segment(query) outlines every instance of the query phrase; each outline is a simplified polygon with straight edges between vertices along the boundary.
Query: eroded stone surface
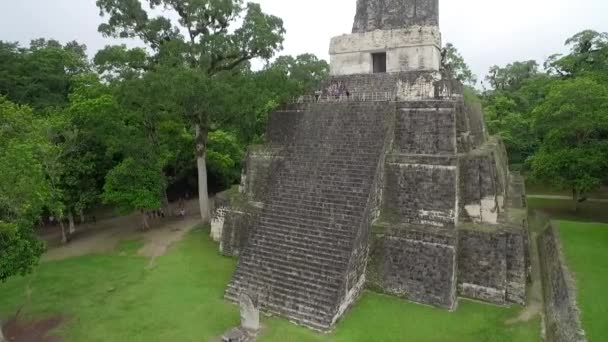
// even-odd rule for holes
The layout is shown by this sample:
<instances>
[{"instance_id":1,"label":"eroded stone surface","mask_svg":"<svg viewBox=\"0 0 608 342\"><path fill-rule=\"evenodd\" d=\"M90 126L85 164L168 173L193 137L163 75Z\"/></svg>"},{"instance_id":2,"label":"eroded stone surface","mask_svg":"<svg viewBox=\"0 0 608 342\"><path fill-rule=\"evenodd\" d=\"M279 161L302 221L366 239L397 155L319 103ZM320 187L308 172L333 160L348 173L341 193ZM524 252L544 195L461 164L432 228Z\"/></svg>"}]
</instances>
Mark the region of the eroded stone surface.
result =
<instances>
[{"instance_id":1,"label":"eroded stone surface","mask_svg":"<svg viewBox=\"0 0 608 342\"><path fill-rule=\"evenodd\" d=\"M260 314L255 302L249 294L243 293L239 297L240 310L241 320L241 327L247 331L255 334L259 331L260 327Z\"/></svg>"},{"instance_id":2,"label":"eroded stone surface","mask_svg":"<svg viewBox=\"0 0 608 342\"><path fill-rule=\"evenodd\" d=\"M586 337L581 322L581 315L576 303L576 290L574 281L566 265L559 237L558 230L551 226L543 232L539 239L539 249L545 308L545 320L547 341L568 341L579 342L586 341Z\"/></svg>"},{"instance_id":3,"label":"eroded stone surface","mask_svg":"<svg viewBox=\"0 0 608 342\"><path fill-rule=\"evenodd\" d=\"M415 25L422 26L438 26L439 18L439 0L357 0L357 11L353 28L353 33L357 33L378 30L387 30L404 28Z\"/></svg>"}]
</instances>

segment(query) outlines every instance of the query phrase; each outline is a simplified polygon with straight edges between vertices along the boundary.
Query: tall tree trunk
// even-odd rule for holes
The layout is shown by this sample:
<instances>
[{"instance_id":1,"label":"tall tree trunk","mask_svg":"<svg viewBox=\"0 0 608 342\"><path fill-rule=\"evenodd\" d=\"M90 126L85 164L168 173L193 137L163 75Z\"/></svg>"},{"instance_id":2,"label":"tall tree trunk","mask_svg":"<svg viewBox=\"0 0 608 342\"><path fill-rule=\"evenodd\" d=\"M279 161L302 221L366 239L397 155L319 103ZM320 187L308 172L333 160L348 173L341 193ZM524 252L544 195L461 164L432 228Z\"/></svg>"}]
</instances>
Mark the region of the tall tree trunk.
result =
<instances>
[{"instance_id":1,"label":"tall tree trunk","mask_svg":"<svg viewBox=\"0 0 608 342\"><path fill-rule=\"evenodd\" d=\"M170 205L168 197L167 191L166 188L163 192L163 210L165 215L168 215L170 207L169 209L169 207Z\"/></svg>"},{"instance_id":2,"label":"tall tree trunk","mask_svg":"<svg viewBox=\"0 0 608 342\"><path fill-rule=\"evenodd\" d=\"M74 217L71 211L68 213L69 229L69 234L71 235L75 233L76 231L75 223L74 221Z\"/></svg>"},{"instance_id":3,"label":"tall tree trunk","mask_svg":"<svg viewBox=\"0 0 608 342\"><path fill-rule=\"evenodd\" d=\"M80 222L81 226L83 224L85 224L85 219L84 210L81 210L79 213L80 218Z\"/></svg>"},{"instance_id":4,"label":"tall tree trunk","mask_svg":"<svg viewBox=\"0 0 608 342\"><path fill-rule=\"evenodd\" d=\"M0 323L0 342L7 342L8 340L4 337L3 330L3 324L4 324L1 320Z\"/></svg>"},{"instance_id":5,"label":"tall tree trunk","mask_svg":"<svg viewBox=\"0 0 608 342\"><path fill-rule=\"evenodd\" d=\"M575 189L573 189L573 194L574 208L575 212L578 212L579 208L579 192Z\"/></svg>"},{"instance_id":6,"label":"tall tree trunk","mask_svg":"<svg viewBox=\"0 0 608 342\"><path fill-rule=\"evenodd\" d=\"M206 145L207 133L202 130L200 125L196 125L196 155L197 159L198 181L199 205L202 222L204 224L210 223L210 210L207 179L206 154Z\"/></svg>"},{"instance_id":7,"label":"tall tree trunk","mask_svg":"<svg viewBox=\"0 0 608 342\"><path fill-rule=\"evenodd\" d=\"M62 236L62 242L63 244L67 244L68 242L68 237L63 220L62 218L59 218L59 223L61 228Z\"/></svg>"},{"instance_id":8,"label":"tall tree trunk","mask_svg":"<svg viewBox=\"0 0 608 342\"><path fill-rule=\"evenodd\" d=\"M142 229L143 231L147 231L150 229L149 222L148 213L144 210L142 210Z\"/></svg>"}]
</instances>

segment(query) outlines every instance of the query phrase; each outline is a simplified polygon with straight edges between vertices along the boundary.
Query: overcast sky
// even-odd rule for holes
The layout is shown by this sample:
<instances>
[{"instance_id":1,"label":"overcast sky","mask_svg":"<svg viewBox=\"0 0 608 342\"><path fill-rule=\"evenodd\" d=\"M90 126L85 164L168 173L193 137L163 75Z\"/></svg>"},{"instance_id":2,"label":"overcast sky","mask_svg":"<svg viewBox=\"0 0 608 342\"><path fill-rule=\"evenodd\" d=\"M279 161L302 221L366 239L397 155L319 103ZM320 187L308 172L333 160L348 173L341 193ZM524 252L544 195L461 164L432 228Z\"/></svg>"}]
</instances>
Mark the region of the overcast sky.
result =
<instances>
[{"instance_id":1,"label":"overcast sky","mask_svg":"<svg viewBox=\"0 0 608 342\"><path fill-rule=\"evenodd\" d=\"M563 44L567 38L584 29L608 31L608 0L440 0L440 23L444 42L453 42L478 76L483 77L491 65L503 65L516 60L536 59L541 63L551 54L564 51ZM26 45L32 38L45 37L65 41L76 40L87 45L91 56L99 49L115 42L103 38L97 31L97 27L102 20L93 0L0 0L0 40L21 42ZM355 12L356 0L257 0L265 11L283 18L287 32L283 54L313 53L328 60L329 39L334 36L350 32Z\"/></svg>"}]
</instances>

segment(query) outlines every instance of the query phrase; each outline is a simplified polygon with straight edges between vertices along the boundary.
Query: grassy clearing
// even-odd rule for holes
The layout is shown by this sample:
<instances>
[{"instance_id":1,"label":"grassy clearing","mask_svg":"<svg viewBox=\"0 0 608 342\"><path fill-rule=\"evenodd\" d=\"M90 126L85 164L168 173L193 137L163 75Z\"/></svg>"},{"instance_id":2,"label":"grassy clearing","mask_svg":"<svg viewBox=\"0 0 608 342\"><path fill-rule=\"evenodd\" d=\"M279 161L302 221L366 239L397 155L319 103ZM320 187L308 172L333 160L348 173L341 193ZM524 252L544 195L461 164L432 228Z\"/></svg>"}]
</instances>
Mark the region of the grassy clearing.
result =
<instances>
[{"instance_id":1,"label":"grassy clearing","mask_svg":"<svg viewBox=\"0 0 608 342\"><path fill-rule=\"evenodd\" d=\"M565 196L572 197L572 191L566 190L556 190L543 184L539 184L528 182L526 185L526 190L527 194L532 195L544 195ZM608 187L603 186L599 189L588 194L588 198L601 199L608 199Z\"/></svg>"},{"instance_id":2,"label":"grassy clearing","mask_svg":"<svg viewBox=\"0 0 608 342\"><path fill-rule=\"evenodd\" d=\"M608 203L592 202L584 202L579 204L579 210L575 212L573 202L569 200L551 199L528 198L528 204L531 212L538 210L547 214L551 219L572 221L595 222L601 222L608 223Z\"/></svg>"},{"instance_id":3,"label":"grassy clearing","mask_svg":"<svg viewBox=\"0 0 608 342\"><path fill-rule=\"evenodd\" d=\"M605 318L608 317L608 294L605 289L608 282L608 224L561 221L559 227L564 253L568 264L575 277L578 289L578 300L582 315L583 324L590 342L608 340L608 325Z\"/></svg>"},{"instance_id":4,"label":"grassy clearing","mask_svg":"<svg viewBox=\"0 0 608 342\"><path fill-rule=\"evenodd\" d=\"M194 231L168 253L157 260L157 267L147 270L147 260L135 255L141 241L127 241L122 243L116 252L103 255L92 255L42 264L33 275L23 278L16 278L0 286L0 317L8 316L25 303L24 314L31 319L60 314L69 319L59 332L68 341L210 341L239 322L238 308L222 300L223 291L236 265L235 260L219 256L216 245L208 239L208 232L199 229ZM455 313L413 304L393 298L367 292L358 304L331 335L320 335L277 318L266 319L262 342L287 341L419 341L538 341L539 320L511 326L504 325L505 320L516 315L520 307L502 308L463 300Z\"/></svg>"}]
</instances>

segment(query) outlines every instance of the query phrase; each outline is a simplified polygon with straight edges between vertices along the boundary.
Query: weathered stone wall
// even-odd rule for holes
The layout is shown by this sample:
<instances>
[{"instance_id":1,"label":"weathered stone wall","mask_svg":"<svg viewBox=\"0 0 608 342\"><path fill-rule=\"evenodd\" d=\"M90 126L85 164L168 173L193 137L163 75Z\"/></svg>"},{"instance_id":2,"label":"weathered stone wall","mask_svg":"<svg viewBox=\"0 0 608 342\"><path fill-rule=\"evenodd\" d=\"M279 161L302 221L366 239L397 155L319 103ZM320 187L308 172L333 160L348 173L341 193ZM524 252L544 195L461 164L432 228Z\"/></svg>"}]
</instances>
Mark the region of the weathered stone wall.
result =
<instances>
[{"instance_id":1,"label":"weathered stone wall","mask_svg":"<svg viewBox=\"0 0 608 342\"><path fill-rule=\"evenodd\" d=\"M489 232L461 229L459 233L458 278L458 288L461 296L471 298L502 304L506 303L507 281L507 234L496 232Z\"/></svg>"},{"instance_id":2,"label":"weathered stone wall","mask_svg":"<svg viewBox=\"0 0 608 342\"><path fill-rule=\"evenodd\" d=\"M239 256L246 246L248 239L250 230L258 215L258 211L253 208L249 208L249 210L240 210L232 208L227 210L225 214L223 229L220 242L220 252L226 256Z\"/></svg>"},{"instance_id":3,"label":"weathered stone wall","mask_svg":"<svg viewBox=\"0 0 608 342\"><path fill-rule=\"evenodd\" d=\"M243 191L249 200L256 202L264 202L273 183L272 177L274 173L273 171L280 167L282 160L279 149L261 146L256 146L249 149L241 182L243 186Z\"/></svg>"},{"instance_id":4,"label":"weathered stone wall","mask_svg":"<svg viewBox=\"0 0 608 342\"><path fill-rule=\"evenodd\" d=\"M547 341L554 342L567 342L586 341L585 335L580 318L580 313L576 304L576 292L573 280L566 266L565 260L562 252L558 232L554 227L549 226L538 239L544 297L545 313L545 331Z\"/></svg>"},{"instance_id":5,"label":"weathered stone wall","mask_svg":"<svg viewBox=\"0 0 608 342\"><path fill-rule=\"evenodd\" d=\"M388 93L396 97L399 89L409 86L410 92L418 94L424 98L430 98L434 96L435 91L433 74L421 72L405 72L403 73L358 74L337 76L332 76L327 85L328 88L331 84L343 84L346 89L352 94L359 94Z\"/></svg>"},{"instance_id":6,"label":"weathered stone wall","mask_svg":"<svg viewBox=\"0 0 608 342\"><path fill-rule=\"evenodd\" d=\"M252 201L238 186L218 194L213 199L213 205L211 225L211 236L213 240L220 243L220 252L226 256L238 256L247 244L250 229L258 216L264 203ZM245 176L242 180L246 180Z\"/></svg>"},{"instance_id":7,"label":"weathered stone wall","mask_svg":"<svg viewBox=\"0 0 608 342\"><path fill-rule=\"evenodd\" d=\"M526 286L528 282L528 277L530 270L529 251L529 238L527 228L527 223L521 223L522 228L518 231L511 232L507 232L507 296L506 300L509 302L524 305L526 304Z\"/></svg>"},{"instance_id":8,"label":"weathered stone wall","mask_svg":"<svg viewBox=\"0 0 608 342\"><path fill-rule=\"evenodd\" d=\"M453 155L456 153L455 120L455 112L451 100L446 107L424 108L410 108L401 106L397 114L397 123L395 133L395 144L394 148L395 152L402 154L445 155Z\"/></svg>"},{"instance_id":9,"label":"weathered stone wall","mask_svg":"<svg viewBox=\"0 0 608 342\"><path fill-rule=\"evenodd\" d=\"M403 28L415 25L426 26L439 26L439 0L357 0L357 11L353 28L353 33L377 30L386 30Z\"/></svg>"},{"instance_id":10,"label":"weathered stone wall","mask_svg":"<svg viewBox=\"0 0 608 342\"><path fill-rule=\"evenodd\" d=\"M448 232L425 227L402 226L383 224L376 226L373 234L367 272L368 287L372 290L405 298L412 301L450 309L454 309L456 304L456 270L457 264L456 257L457 241L455 232Z\"/></svg>"},{"instance_id":11,"label":"weathered stone wall","mask_svg":"<svg viewBox=\"0 0 608 342\"><path fill-rule=\"evenodd\" d=\"M479 148L461 156L459 164L460 180L460 216L465 221L480 223L497 224L499 217L504 209L508 180L508 169L505 156L504 145L495 139L491 139Z\"/></svg>"},{"instance_id":12,"label":"weathered stone wall","mask_svg":"<svg viewBox=\"0 0 608 342\"><path fill-rule=\"evenodd\" d=\"M458 286L460 296L501 304L512 303L525 304L528 269L525 251L528 245L526 227L510 228L503 226L499 229L494 227L477 225L469 225L459 229Z\"/></svg>"},{"instance_id":13,"label":"weathered stone wall","mask_svg":"<svg viewBox=\"0 0 608 342\"><path fill-rule=\"evenodd\" d=\"M439 71L441 64L441 35L437 27L411 27L406 29L392 30L379 30L348 35L343 35L332 38L330 46L331 75L368 74L373 73L373 53L386 52L386 72L391 73L422 70L431 71Z\"/></svg>"},{"instance_id":14,"label":"weathered stone wall","mask_svg":"<svg viewBox=\"0 0 608 342\"><path fill-rule=\"evenodd\" d=\"M384 191L384 212L387 219L393 222L426 225L453 229L455 224L455 210L457 175L456 168L451 166L445 166L418 164L399 164L395 163L387 165L386 172L386 179Z\"/></svg>"},{"instance_id":15,"label":"weathered stone wall","mask_svg":"<svg viewBox=\"0 0 608 342\"><path fill-rule=\"evenodd\" d=\"M458 83L448 79L442 79L440 73L418 72L410 72L367 74L360 74L332 76L323 88L325 90L324 95L329 95L328 89L333 85L344 86L345 90L354 98L360 101L388 101L392 100L405 101L412 101L420 107L432 108L437 106L442 107L442 99L458 99L462 98L462 86ZM273 122L272 125L278 125ZM422 102L419 100L427 100ZM294 121L298 119L293 118Z\"/></svg>"}]
</instances>

